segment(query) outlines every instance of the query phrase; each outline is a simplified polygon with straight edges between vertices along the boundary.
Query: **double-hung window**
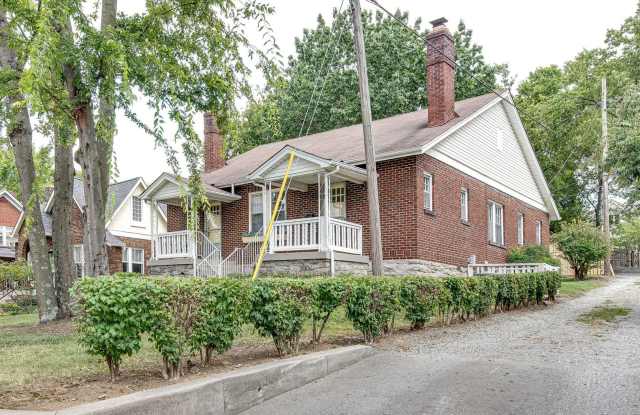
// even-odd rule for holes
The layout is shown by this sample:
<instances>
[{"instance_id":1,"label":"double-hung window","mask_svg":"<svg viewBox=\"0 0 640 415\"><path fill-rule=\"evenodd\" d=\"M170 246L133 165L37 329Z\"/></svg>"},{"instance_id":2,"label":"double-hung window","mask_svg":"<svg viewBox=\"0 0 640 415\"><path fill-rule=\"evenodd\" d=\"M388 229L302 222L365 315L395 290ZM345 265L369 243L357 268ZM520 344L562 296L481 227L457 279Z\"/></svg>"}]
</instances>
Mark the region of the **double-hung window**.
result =
<instances>
[{"instance_id":1,"label":"double-hung window","mask_svg":"<svg viewBox=\"0 0 640 415\"><path fill-rule=\"evenodd\" d=\"M520 245L524 245L524 214L519 212L517 215L516 229L517 233L517 244Z\"/></svg>"},{"instance_id":2,"label":"double-hung window","mask_svg":"<svg viewBox=\"0 0 640 415\"><path fill-rule=\"evenodd\" d=\"M332 185L331 190L330 217L335 218L346 220L346 187L345 183L337 183Z\"/></svg>"},{"instance_id":3,"label":"double-hung window","mask_svg":"<svg viewBox=\"0 0 640 415\"><path fill-rule=\"evenodd\" d=\"M427 211L433 211L433 176L429 173L424 173L424 186L423 190L424 196L424 209Z\"/></svg>"},{"instance_id":4,"label":"double-hung window","mask_svg":"<svg viewBox=\"0 0 640 415\"><path fill-rule=\"evenodd\" d=\"M73 245L73 258L75 270L76 277L80 277L84 275L84 252L82 244L78 245Z\"/></svg>"},{"instance_id":5,"label":"double-hung window","mask_svg":"<svg viewBox=\"0 0 640 415\"><path fill-rule=\"evenodd\" d=\"M469 196L468 189L466 188L462 188L460 194L460 217L462 222L467 223L469 220L469 213L468 206Z\"/></svg>"},{"instance_id":6,"label":"double-hung window","mask_svg":"<svg viewBox=\"0 0 640 415\"><path fill-rule=\"evenodd\" d=\"M255 233L262 232L264 209L262 192L255 192L250 194L249 207L250 215L249 233ZM277 220L286 220L286 197L281 200L280 208L277 216ZM275 205L278 194L278 189L271 192L271 204L272 210Z\"/></svg>"},{"instance_id":7,"label":"double-hung window","mask_svg":"<svg viewBox=\"0 0 640 415\"><path fill-rule=\"evenodd\" d=\"M536 221L536 244L540 245L542 242L542 234L541 236L542 230L542 222L540 221Z\"/></svg>"},{"instance_id":8,"label":"double-hung window","mask_svg":"<svg viewBox=\"0 0 640 415\"><path fill-rule=\"evenodd\" d=\"M503 206L493 201L489 201L488 206L488 236L489 242L496 245L503 246L504 244L503 212Z\"/></svg>"},{"instance_id":9,"label":"double-hung window","mask_svg":"<svg viewBox=\"0 0 640 415\"><path fill-rule=\"evenodd\" d=\"M11 246L14 241L14 239L10 237L12 233L14 228L12 227L4 226L0 226L0 246Z\"/></svg>"},{"instance_id":10,"label":"double-hung window","mask_svg":"<svg viewBox=\"0 0 640 415\"><path fill-rule=\"evenodd\" d=\"M132 199L132 221L135 223L141 223L142 221L142 201L139 197L133 196Z\"/></svg>"},{"instance_id":11,"label":"double-hung window","mask_svg":"<svg viewBox=\"0 0 640 415\"><path fill-rule=\"evenodd\" d=\"M122 268L123 272L131 272L143 274L144 270L144 249L127 247L123 249Z\"/></svg>"}]
</instances>

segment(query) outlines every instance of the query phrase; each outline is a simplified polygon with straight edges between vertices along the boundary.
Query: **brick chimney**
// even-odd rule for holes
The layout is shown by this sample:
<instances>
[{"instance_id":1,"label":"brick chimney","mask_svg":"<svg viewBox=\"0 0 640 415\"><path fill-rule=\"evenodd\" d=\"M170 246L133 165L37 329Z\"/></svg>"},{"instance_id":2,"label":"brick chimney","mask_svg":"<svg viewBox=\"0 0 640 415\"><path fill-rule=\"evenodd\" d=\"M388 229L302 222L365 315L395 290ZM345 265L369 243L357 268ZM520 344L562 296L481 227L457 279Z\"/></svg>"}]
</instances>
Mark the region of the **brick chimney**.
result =
<instances>
[{"instance_id":1,"label":"brick chimney","mask_svg":"<svg viewBox=\"0 0 640 415\"><path fill-rule=\"evenodd\" d=\"M455 60L456 56L453 36L446 26L447 20L442 17L431 22L433 29L427 36L427 79L428 101L428 126L433 127L445 124L456 116L454 109L455 101Z\"/></svg>"},{"instance_id":2,"label":"brick chimney","mask_svg":"<svg viewBox=\"0 0 640 415\"><path fill-rule=\"evenodd\" d=\"M203 116L204 126L204 147L203 151L204 155L204 172L207 173L225 166L225 161L223 151L223 138L218 128L215 116L211 113L205 112Z\"/></svg>"}]
</instances>

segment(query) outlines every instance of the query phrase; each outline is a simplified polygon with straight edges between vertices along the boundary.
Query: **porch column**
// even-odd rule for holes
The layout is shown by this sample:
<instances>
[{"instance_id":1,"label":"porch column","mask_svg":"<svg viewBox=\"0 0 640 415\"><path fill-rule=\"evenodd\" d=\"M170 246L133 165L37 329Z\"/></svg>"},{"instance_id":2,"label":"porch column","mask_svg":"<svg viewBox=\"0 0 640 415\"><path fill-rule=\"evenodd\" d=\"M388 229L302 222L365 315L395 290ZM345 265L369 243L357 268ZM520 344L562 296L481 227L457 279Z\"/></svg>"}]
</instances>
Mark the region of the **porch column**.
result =
<instances>
[{"instance_id":1,"label":"porch column","mask_svg":"<svg viewBox=\"0 0 640 415\"><path fill-rule=\"evenodd\" d=\"M155 216L157 209L157 201L154 199L152 199L150 205L150 221L151 243L151 258L156 259L155 244L156 237L157 233L156 222L157 220Z\"/></svg>"},{"instance_id":2,"label":"porch column","mask_svg":"<svg viewBox=\"0 0 640 415\"><path fill-rule=\"evenodd\" d=\"M318 176L318 190L319 210L318 214L319 220L319 225L320 241L319 245L321 251L329 251L331 245L330 222L329 220L330 216L330 176L325 173L320 173Z\"/></svg>"}]
</instances>

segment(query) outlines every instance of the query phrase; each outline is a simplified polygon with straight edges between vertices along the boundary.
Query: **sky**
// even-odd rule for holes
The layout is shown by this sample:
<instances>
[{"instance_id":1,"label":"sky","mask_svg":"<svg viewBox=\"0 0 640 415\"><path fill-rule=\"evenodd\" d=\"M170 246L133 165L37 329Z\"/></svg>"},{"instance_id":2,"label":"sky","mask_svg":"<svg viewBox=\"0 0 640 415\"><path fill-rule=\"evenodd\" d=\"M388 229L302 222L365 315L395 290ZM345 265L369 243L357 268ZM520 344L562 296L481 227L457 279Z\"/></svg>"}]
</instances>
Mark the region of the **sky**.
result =
<instances>
[{"instance_id":1,"label":"sky","mask_svg":"<svg viewBox=\"0 0 640 415\"><path fill-rule=\"evenodd\" d=\"M492 63L507 63L518 84L530 73L538 67L552 64L561 65L572 58L582 50L602 46L608 29L620 27L624 19L634 14L639 0L611 0L607 2L591 0L538 0L534 1L488 0L425 1L421 0L378 0L386 9L408 11L411 21L418 17L422 18L423 24L440 17L447 17L452 32L461 18L473 32L474 41L483 46L486 60ZM154 148L153 139L127 120L121 113L117 115L117 132L114 145L118 170L118 181L141 175L148 185L161 173L168 170L163 150ZM338 7L344 1L344 9L348 8L349 0L324 0L314 1L288 0L269 0L275 6L275 13L270 20L278 43L285 57L294 52L294 37L300 36L304 28L314 28L319 14L323 14L330 21L331 10ZM119 2L120 11L127 13L144 10L144 0L128 0ZM141 99L134 109L142 120L151 122L151 115ZM365 0L361 0L363 9L374 8ZM202 132L202 119L198 116L197 131ZM171 139L174 128L166 128L167 137ZM261 82L257 75L254 79L256 86ZM40 144L46 142L45 138L39 137ZM254 43L260 44L257 35Z\"/></svg>"}]
</instances>

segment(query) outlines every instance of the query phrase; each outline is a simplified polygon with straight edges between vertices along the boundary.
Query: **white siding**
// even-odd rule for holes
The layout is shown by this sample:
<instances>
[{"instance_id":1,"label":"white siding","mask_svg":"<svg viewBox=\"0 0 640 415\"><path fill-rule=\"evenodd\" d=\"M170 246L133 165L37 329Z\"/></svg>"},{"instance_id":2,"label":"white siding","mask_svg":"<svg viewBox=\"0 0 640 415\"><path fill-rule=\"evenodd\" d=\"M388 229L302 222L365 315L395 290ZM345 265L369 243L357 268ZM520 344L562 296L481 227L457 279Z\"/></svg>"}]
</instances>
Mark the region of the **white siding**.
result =
<instances>
[{"instance_id":1,"label":"white siding","mask_svg":"<svg viewBox=\"0 0 640 415\"><path fill-rule=\"evenodd\" d=\"M498 104L489 109L474 119L437 145L427 153L458 168L463 167L463 171L500 190L543 210L547 211L545 204L508 117L502 105Z\"/></svg>"},{"instance_id":2,"label":"white siding","mask_svg":"<svg viewBox=\"0 0 640 415\"><path fill-rule=\"evenodd\" d=\"M150 220L151 204L143 201L142 206L142 222L138 223L133 222L132 217L132 207L131 196L124 201L122 205L111 220L108 227L109 231L116 236L123 236L133 238L146 239L150 239L151 235ZM157 217L159 221L158 228L158 232L162 233L166 232L166 222L158 211ZM144 190L141 184L134 190L133 195L139 196Z\"/></svg>"},{"instance_id":3,"label":"white siding","mask_svg":"<svg viewBox=\"0 0 640 415\"><path fill-rule=\"evenodd\" d=\"M297 156L292 163L290 174L293 175L300 173L314 170L318 168L317 164ZM284 176L288 163L289 158L287 157L281 159L278 163L269 169L265 176L266 179L274 178L276 179L281 178Z\"/></svg>"}]
</instances>

